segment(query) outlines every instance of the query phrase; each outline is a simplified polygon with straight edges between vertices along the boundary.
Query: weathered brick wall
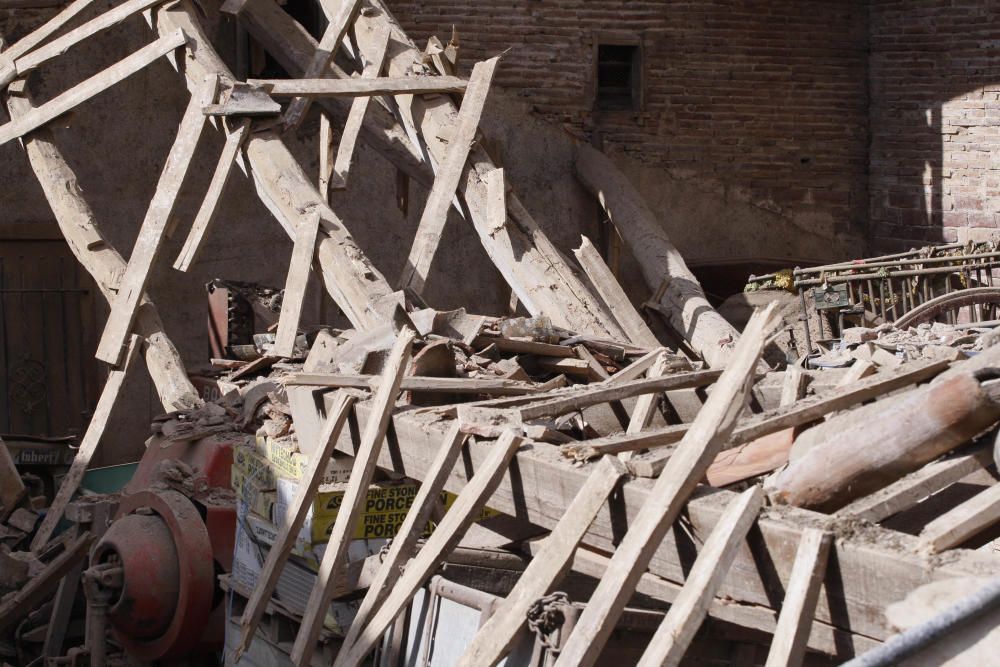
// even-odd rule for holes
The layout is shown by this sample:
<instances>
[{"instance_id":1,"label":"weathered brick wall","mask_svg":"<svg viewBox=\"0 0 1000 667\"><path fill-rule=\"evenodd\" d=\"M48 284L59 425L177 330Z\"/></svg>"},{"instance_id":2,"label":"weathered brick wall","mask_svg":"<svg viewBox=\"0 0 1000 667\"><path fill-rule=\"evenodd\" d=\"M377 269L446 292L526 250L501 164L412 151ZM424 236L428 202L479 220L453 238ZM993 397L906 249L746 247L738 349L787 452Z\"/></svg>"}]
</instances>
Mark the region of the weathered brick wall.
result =
<instances>
[{"instance_id":1,"label":"weathered brick wall","mask_svg":"<svg viewBox=\"0 0 1000 667\"><path fill-rule=\"evenodd\" d=\"M875 0L871 7L871 93L872 97L871 196L872 238L877 249L906 248L939 241L985 240L996 234L1000 223L1000 159L995 152L1000 142L1000 2L981 0Z\"/></svg>"},{"instance_id":2,"label":"weathered brick wall","mask_svg":"<svg viewBox=\"0 0 1000 667\"><path fill-rule=\"evenodd\" d=\"M774 256L808 255L820 259L836 257L843 247L830 240L863 235L867 213L867 9L864 1L742 0L634 1L563 0L389 0L390 7L418 45L434 34L446 42L453 24L459 31L464 70L473 62L509 49L499 69L497 82L522 97L539 114L588 140L596 133L609 153L626 155L658 171L663 182L679 183L736 207L757 209L758 217L742 215L708 219L694 210L677 212L671 226L708 226L714 235L773 235ZM642 46L645 75L645 107L640 111L593 111L594 45L606 32L638 37ZM658 184L642 183L643 192L656 204ZM681 245L686 254L698 257L699 248ZM767 243L750 252L767 252Z\"/></svg>"}]
</instances>

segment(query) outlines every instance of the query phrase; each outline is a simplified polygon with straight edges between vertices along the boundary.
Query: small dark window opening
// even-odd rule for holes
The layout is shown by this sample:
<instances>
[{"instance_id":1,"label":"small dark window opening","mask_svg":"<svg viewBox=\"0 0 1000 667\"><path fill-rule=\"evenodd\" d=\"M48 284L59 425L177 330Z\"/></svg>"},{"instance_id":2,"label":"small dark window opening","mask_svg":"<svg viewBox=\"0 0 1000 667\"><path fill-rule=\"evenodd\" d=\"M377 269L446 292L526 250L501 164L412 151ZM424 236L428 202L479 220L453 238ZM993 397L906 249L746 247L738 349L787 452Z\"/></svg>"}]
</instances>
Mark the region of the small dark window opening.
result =
<instances>
[{"instance_id":1,"label":"small dark window opening","mask_svg":"<svg viewBox=\"0 0 1000 667\"><path fill-rule=\"evenodd\" d=\"M640 103L641 58L639 45L599 44L597 50L597 81L596 108L607 110L639 110Z\"/></svg>"}]
</instances>

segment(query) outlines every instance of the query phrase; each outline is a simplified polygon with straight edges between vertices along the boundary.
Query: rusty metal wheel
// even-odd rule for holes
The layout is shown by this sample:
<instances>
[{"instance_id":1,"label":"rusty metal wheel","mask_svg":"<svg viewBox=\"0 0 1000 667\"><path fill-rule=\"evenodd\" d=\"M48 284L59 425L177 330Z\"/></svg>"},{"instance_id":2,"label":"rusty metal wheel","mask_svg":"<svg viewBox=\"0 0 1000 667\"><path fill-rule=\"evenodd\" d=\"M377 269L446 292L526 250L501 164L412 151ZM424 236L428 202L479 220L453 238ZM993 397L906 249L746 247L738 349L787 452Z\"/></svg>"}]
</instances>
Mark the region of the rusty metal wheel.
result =
<instances>
[{"instance_id":1,"label":"rusty metal wheel","mask_svg":"<svg viewBox=\"0 0 1000 667\"><path fill-rule=\"evenodd\" d=\"M936 297L912 309L895 321L894 325L898 328L903 329L925 323L946 312L968 306L992 304L1000 306L1000 288L992 287L978 287L958 291Z\"/></svg>"}]
</instances>

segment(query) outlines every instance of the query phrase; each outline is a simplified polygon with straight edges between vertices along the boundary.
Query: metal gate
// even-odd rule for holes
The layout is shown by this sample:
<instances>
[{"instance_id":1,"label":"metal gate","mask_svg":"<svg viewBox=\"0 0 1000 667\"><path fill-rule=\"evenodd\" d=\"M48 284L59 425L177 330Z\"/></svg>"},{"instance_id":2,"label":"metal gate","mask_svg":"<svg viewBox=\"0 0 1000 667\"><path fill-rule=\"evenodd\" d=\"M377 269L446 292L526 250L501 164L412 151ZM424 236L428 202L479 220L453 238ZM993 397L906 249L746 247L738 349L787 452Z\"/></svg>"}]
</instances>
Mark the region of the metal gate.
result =
<instances>
[{"instance_id":1,"label":"metal gate","mask_svg":"<svg viewBox=\"0 0 1000 667\"><path fill-rule=\"evenodd\" d=\"M95 325L94 286L63 240L0 240L0 433L53 437L82 434L96 401L98 367L93 357Z\"/></svg>"}]
</instances>

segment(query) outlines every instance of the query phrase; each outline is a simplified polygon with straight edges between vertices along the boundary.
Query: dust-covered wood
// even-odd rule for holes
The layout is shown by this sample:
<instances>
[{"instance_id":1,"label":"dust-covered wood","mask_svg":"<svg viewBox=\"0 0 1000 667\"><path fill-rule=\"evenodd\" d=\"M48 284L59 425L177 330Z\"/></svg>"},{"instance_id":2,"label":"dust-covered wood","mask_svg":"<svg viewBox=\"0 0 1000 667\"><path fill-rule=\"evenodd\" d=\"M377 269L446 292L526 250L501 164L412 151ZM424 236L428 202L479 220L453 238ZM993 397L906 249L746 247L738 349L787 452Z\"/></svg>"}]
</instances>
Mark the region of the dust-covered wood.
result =
<instances>
[{"instance_id":1,"label":"dust-covered wood","mask_svg":"<svg viewBox=\"0 0 1000 667\"><path fill-rule=\"evenodd\" d=\"M333 167L333 172L338 175L345 188L357 140L361 132L372 96L361 96L354 99L342 132ZM390 33L386 28L380 37L381 45L372 52L372 60L365 65L362 75L363 79L374 79L380 76L384 68Z\"/></svg>"},{"instance_id":2,"label":"dust-covered wood","mask_svg":"<svg viewBox=\"0 0 1000 667\"><path fill-rule=\"evenodd\" d=\"M409 376L402 379L401 390L432 393L479 394L502 396L518 396L530 394L541 393L539 387L531 383L500 378L458 378L415 376ZM378 383L379 377L370 375L322 374L318 373L309 374L300 373L284 377L282 382L287 386L342 387L369 389Z\"/></svg>"},{"instance_id":3,"label":"dust-covered wood","mask_svg":"<svg viewBox=\"0 0 1000 667\"><path fill-rule=\"evenodd\" d=\"M450 132L448 150L440 166L426 204L399 283L402 288L408 287L421 294L442 236L448 213L466 166L472 144L475 137L499 58L494 58L477 64L473 68L468 91L465 96L455 125Z\"/></svg>"},{"instance_id":4,"label":"dust-covered wood","mask_svg":"<svg viewBox=\"0 0 1000 667\"><path fill-rule=\"evenodd\" d=\"M314 257L320 221L320 214L315 212L299 224L296 234L292 255L286 280L277 332L274 344L270 352L271 356L290 357L294 354L295 341Z\"/></svg>"},{"instance_id":5,"label":"dust-covered wood","mask_svg":"<svg viewBox=\"0 0 1000 667\"><path fill-rule=\"evenodd\" d=\"M354 97L389 96L413 94L464 93L469 84L463 79L450 76L409 76L404 77L353 78L347 79L249 79L248 83L262 88L272 97Z\"/></svg>"},{"instance_id":6,"label":"dust-covered wood","mask_svg":"<svg viewBox=\"0 0 1000 667\"><path fill-rule=\"evenodd\" d=\"M605 457L595 467L585 484L567 507L562 519L544 540L541 547L512 590L500 604L494 607L493 614L479 630L458 661L458 667L491 667L499 662L512 647L519 632L525 625L528 611L534 602L551 591L571 567L574 554L580 541L618 483L626 473L624 465L612 457Z\"/></svg>"},{"instance_id":7,"label":"dust-covered wood","mask_svg":"<svg viewBox=\"0 0 1000 667\"><path fill-rule=\"evenodd\" d=\"M42 126L139 71L184 44L186 39L182 32L178 31L162 37L90 78L18 118L0 126L0 145L26 134Z\"/></svg>"},{"instance_id":8,"label":"dust-covered wood","mask_svg":"<svg viewBox=\"0 0 1000 667\"><path fill-rule=\"evenodd\" d=\"M101 440L131 365L143 342L134 334L131 339L121 368L111 370L72 464L62 481L49 509L31 541L31 550L37 552L48 543L67 505L78 488L80 483Z\"/></svg>"},{"instance_id":9,"label":"dust-covered wood","mask_svg":"<svg viewBox=\"0 0 1000 667\"><path fill-rule=\"evenodd\" d=\"M375 472L377 458L387 431L392 411L400 390L400 383L408 365L415 336L412 330L404 328L399 334L386 363L382 381L372 401L374 408L366 424L355 458L355 462L319 570L316 583L310 596L291 654L293 662L305 665L309 664L340 574L350 542L365 502L368 489Z\"/></svg>"},{"instance_id":10,"label":"dust-covered wood","mask_svg":"<svg viewBox=\"0 0 1000 667\"><path fill-rule=\"evenodd\" d=\"M813 528L807 528L803 532L797 551L791 575L787 584L780 614L765 667L798 667L803 660L816 606L826 571L828 557L833 540L832 534Z\"/></svg>"},{"instance_id":11,"label":"dust-covered wood","mask_svg":"<svg viewBox=\"0 0 1000 667\"><path fill-rule=\"evenodd\" d=\"M749 385L768 335L777 325L778 318L773 304L754 314L748 324L733 356L702 409L654 486L648 502L641 508L615 552L605 576L599 583L558 658L557 667L594 664L632 593L640 576L647 568L657 548L711 462L727 441L748 399Z\"/></svg>"},{"instance_id":12,"label":"dust-covered wood","mask_svg":"<svg viewBox=\"0 0 1000 667\"><path fill-rule=\"evenodd\" d=\"M932 553L936 553L959 545L989 527L1000 521L1000 484L994 484L970 499L929 523L925 527L919 537L921 549Z\"/></svg>"},{"instance_id":13,"label":"dust-covered wood","mask_svg":"<svg viewBox=\"0 0 1000 667\"><path fill-rule=\"evenodd\" d=\"M764 498L760 487L755 486L741 494L731 502L701 549L680 593L674 601L640 659L638 667L678 666L708 612L708 608L747 534L759 514Z\"/></svg>"},{"instance_id":14,"label":"dust-covered wood","mask_svg":"<svg viewBox=\"0 0 1000 667\"><path fill-rule=\"evenodd\" d=\"M478 470L439 523L418 554L407 566L380 607L351 646L345 646L338 655L333 667L351 667L362 664L364 658L376 645L384 632L409 602L419 588L458 542L486 504L497 485L506 474L509 462L523 442L521 438L508 431L496 441L490 444L490 452L482 468Z\"/></svg>"},{"instance_id":15,"label":"dust-covered wood","mask_svg":"<svg viewBox=\"0 0 1000 667\"><path fill-rule=\"evenodd\" d=\"M332 454L341 431L346 423L355 398L349 394L341 392L334 408L327 417L317 443L310 456L307 468L298 482L296 493L279 528L278 533L257 578L257 583L240 619L240 637L234 659L238 662L242 654L248 649L280 576L282 568L290 553L310 509L310 503L321 482L326 465Z\"/></svg>"},{"instance_id":16,"label":"dust-covered wood","mask_svg":"<svg viewBox=\"0 0 1000 667\"><path fill-rule=\"evenodd\" d=\"M196 260L202 247L206 233L212 221L241 146L250 127L250 121L245 119L229 132L206 194L183 246L173 266L177 270L186 272Z\"/></svg>"},{"instance_id":17,"label":"dust-covered wood","mask_svg":"<svg viewBox=\"0 0 1000 667\"><path fill-rule=\"evenodd\" d=\"M132 328L137 310L162 247L177 199L191 163L205 124L205 116L200 112L207 96L214 95L218 80L217 75L208 75L193 95L184 114L130 256L129 261L98 345L96 357L112 365L117 365L122 355L124 345Z\"/></svg>"},{"instance_id":18,"label":"dust-covered wood","mask_svg":"<svg viewBox=\"0 0 1000 667\"><path fill-rule=\"evenodd\" d=\"M93 4L94 0L75 0L45 23L4 50L0 53L0 58L7 58L11 68L15 60L37 48L62 29L79 14ZM7 80L0 74L0 88L4 87L13 79Z\"/></svg>"}]
</instances>

